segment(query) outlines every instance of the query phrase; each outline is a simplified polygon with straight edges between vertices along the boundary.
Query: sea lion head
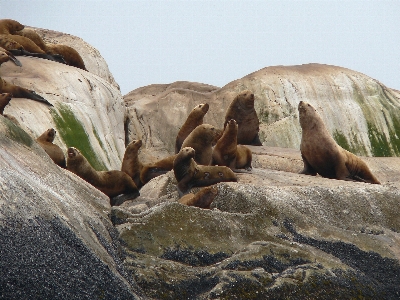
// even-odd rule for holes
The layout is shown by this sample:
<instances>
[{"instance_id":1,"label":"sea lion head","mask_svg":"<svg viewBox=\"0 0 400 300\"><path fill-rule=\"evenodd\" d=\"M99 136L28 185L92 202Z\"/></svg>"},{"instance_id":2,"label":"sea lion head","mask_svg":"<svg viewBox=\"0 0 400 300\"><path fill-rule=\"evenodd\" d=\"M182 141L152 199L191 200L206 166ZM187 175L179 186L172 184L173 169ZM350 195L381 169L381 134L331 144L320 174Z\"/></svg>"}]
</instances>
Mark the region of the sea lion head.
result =
<instances>
[{"instance_id":1,"label":"sea lion head","mask_svg":"<svg viewBox=\"0 0 400 300\"><path fill-rule=\"evenodd\" d=\"M49 142L53 142L56 135L56 130L53 128L51 128L47 130L46 133L46 138L47 136L46 140Z\"/></svg>"},{"instance_id":2,"label":"sea lion head","mask_svg":"<svg viewBox=\"0 0 400 300\"><path fill-rule=\"evenodd\" d=\"M178 154L181 157L190 158L194 158L195 154L195 150L191 147L185 147L181 149Z\"/></svg>"},{"instance_id":3,"label":"sea lion head","mask_svg":"<svg viewBox=\"0 0 400 300\"><path fill-rule=\"evenodd\" d=\"M2 19L0 22L1 34L13 34L17 31L23 30L25 26L18 22L18 21L11 19Z\"/></svg>"},{"instance_id":4,"label":"sea lion head","mask_svg":"<svg viewBox=\"0 0 400 300\"><path fill-rule=\"evenodd\" d=\"M232 129L235 129L235 127L237 131L238 126L236 120L232 119L230 119L227 124L228 127Z\"/></svg>"},{"instance_id":5,"label":"sea lion head","mask_svg":"<svg viewBox=\"0 0 400 300\"><path fill-rule=\"evenodd\" d=\"M7 102L7 103L11 100L13 96L12 93L1 93L0 96L0 103Z\"/></svg>"},{"instance_id":6,"label":"sea lion head","mask_svg":"<svg viewBox=\"0 0 400 300\"><path fill-rule=\"evenodd\" d=\"M0 64L1 64L10 60L10 59L9 55L5 52L4 51L0 51Z\"/></svg>"},{"instance_id":7,"label":"sea lion head","mask_svg":"<svg viewBox=\"0 0 400 300\"><path fill-rule=\"evenodd\" d=\"M298 105L299 117L299 121L301 126L303 130L309 128L311 128L315 126L316 122L319 122L321 119L317 112L316 112L315 108L308 103L303 101L299 101L301 102Z\"/></svg>"},{"instance_id":8,"label":"sea lion head","mask_svg":"<svg viewBox=\"0 0 400 300\"><path fill-rule=\"evenodd\" d=\"M253 109L254 107L254 102L255 96L254 98L254 93L248 90L245 90L241 92L234 98L239 106L244 109Z\"/></svg>"},{"instance_id":9,"label":"sea lion head","mask_svg":"<svg viewBox=\"0 0 400 300\"><path fill-rule=\"evenodd\" d=\"M202 140L205 144L209 144L210 143L214 146L222 135L223 131L209 124L203 124L198 126L197 126L194 131L201 136Z\"/></svg>"},{"instance_id":10,"label":"sea lion head","mask_svg":"<svg viewBox=\"0 0 400 300\"><path fill-rule=\"evenodd\" d=\"M74 147L70 147L67 149L67 153L68 159L73 160L80 156L81 154L79 150Z\"/></svg>"},{"instance_id":11,"label":"sea lion head","mask_svg":"<svg viewBox=\"0 0 400 300\"><path fill-rule=\"evenodd\" d=\"M207 103L203 103L205 104L200 104L196 107L202 110L200 111L202 111L204 115L208 112L209 108L209 104Z\"/></svg>"},{"instance_id":12,"label":"sea lion head","mask_svg":"<svg viewBox=\"0 0 400 300\"><path fill-rule=\"evenodd\" d=\"M125 152L133 153L137 152L142 145L142 140L132 140L128 145L126 148Z\"/></svg>"}]
</instances>

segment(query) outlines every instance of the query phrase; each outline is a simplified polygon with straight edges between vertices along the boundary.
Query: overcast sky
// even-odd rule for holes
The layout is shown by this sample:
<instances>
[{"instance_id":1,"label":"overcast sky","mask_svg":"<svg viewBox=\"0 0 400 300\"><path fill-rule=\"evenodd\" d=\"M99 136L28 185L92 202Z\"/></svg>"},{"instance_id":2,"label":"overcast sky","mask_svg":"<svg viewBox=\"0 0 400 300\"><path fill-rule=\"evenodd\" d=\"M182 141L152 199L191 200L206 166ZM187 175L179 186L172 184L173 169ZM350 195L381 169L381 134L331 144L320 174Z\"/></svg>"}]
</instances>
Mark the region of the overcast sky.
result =
<instances>
[{"instance_id":1,"label":"overcast sky","mask_svg":"<svg viewBox=\"0 0 400 300\"><path fill-rule=\"evenodd\" d=\"M132 1L113 0L95 1L81 0L77 1L61 0L0 0L0 18L12 18L26 25L54 30L78 36L99 50L107 62L110 70L119 84L123 95L139 87L155 83L169 83L180 80L194 81L221 86L267 66L318 63L337 65L361 72L392 88L400 90L400 0L385 1L353 0L333 1L315 0L239 1L201 0L171 1L167 0L155 1Z\"/></svg>"}]
</instances>

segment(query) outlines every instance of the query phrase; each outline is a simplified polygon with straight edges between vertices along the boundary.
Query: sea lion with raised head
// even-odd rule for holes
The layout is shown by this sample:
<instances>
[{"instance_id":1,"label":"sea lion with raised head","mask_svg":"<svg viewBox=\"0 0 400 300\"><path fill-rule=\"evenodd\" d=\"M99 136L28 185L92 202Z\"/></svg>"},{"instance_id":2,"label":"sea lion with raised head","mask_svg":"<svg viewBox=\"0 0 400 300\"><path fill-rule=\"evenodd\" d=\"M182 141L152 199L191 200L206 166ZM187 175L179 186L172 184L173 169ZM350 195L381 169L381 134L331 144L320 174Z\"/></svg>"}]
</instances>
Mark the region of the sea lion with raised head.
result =
<instances>
[{"instance_id":1,"label":"sea lion with raised head","mask_svg":"<svg viewBox=\"0 0 400 300\"><path fill-rule=\"evenodd\" d=\"M258 146L262 145L259 138L259 120L256 112L254 106L254 95L250 90L246 90L239 93L233 100L230 104L226 112L224 126L232 119L236 120L238 127L238 133L237 142L238 144L253 145Z\"/></svg>"},{"instance_id":2,"label":"sea lion with raised head","mask_svg":"<svg viewBox=\"0 0 400 300\"><path fill-rule=\"evenodd\" d=\"M22 30L25 26L18 22L18 21L11 19L0 19L0 34L13 34L18 31Z\"/></svg>"},{"instance_id":3,"label":"sea lion with raised head","mask_svg":"<svg viewBox=\"0 0 400 300\"><path fill-rule=\"evenodd\" d=\"M109 197L111 205L115 204L113 197L123 194L133 194L132 197L140 196L139 191L131 177L124 172L118 170L104 171L98 171L93 168L87 160L80 152L79 150L71 146L67 151L67 169L89 183Z\"/></svg>"},{"instance_id":4,"label":"sea lion with raised head","mask_svg":"<svg viewBox=\"0 0 400 300\"><path fill-rule=\"evenodd\" d=\"M10 83L0 77L0 93L11 93L13 96L13 98L25 98L33 100L40 102L42 102L48 105L53 106L53 105L41 96L36 93L35 91L24 88Z\"/></svg>"},{"instance_id":5,"label":"sea lion with raised head","mask_svg":"<svg viewBox=\"0 0 400 300\"><path fill-rule=\"evenodd\" d=\"M59 146L53 143L54 139L56 135L56 131L52 128L51 128L47 130L42 134L36 140L40 146L41 146L54 162L54 163L63 168L66 168L66 161L65 157L64 152Z\"/></svg>"},{"instance_id":6,"label":"sea lion with raised head","mask_svg":"<svg viewBox=\"0 0 400 300\"><path fill-rule=\"evenodd\" d=\"M199 165L194 161L195 151L192 147L182 147L180 151L175 158L173 166L175 177L178 183L177 188L180 196L187 193L190 188L195 187L209 186L219 182L225 182L229 181L233 182L237 182L237 177L230 168L223 166L211 166Z\"/></svg>"},{"instance_id":7,"label":"sea lion with raised head","mask_svg":"<svg viewBox=\"0 0 400 300\"><path fill-rule=\"evenodd\" d=\"M205 187L201 189L201 190L194 194L192 193L187 194L181 197L178 201L180 203L185 205L197 207L205 209L210 209L210 206L213 201L218 194L218 189L216 185L212 185L212 186Z\"/></svg>"},{"instance_id":8,"label":"sea lion with raised head","mask_svg":"<svg viewBox=\"0 0 400 300\"><path fill-rule=\"evenodd\" d=\"M202 124L203 124L203 120L206 113L208 112L209 108L209 104L205 103L206 104L200 104L195 107L190 113L187 118L185 122L180 129L178 133L176 138L175 149L175 154L177 154L181 148L183 142L190 133L198 126Z\"/></svg>"},{"instance_id":9,"label":"sea lion with raised head","mask_svg":"<svg viewBox=\"0 0 400 300\"><path fill-rule=\"evenodd\" d=\"M221 137L217 142L213 150L212 158L212 165L226 166L232 169L232 170L241 169L251 170L252 154L250 149L242 145L237 145L237 138L238 126L235 120L231 119L226 125L223 133Z\"/></svg>"},{"instance_id":10,"label":"sea lion with raised head","mask_svg":"<svg viewBox=\"0 0 400 300\"><path fill-rule=\"evenodd\" d=\"M139 159L138 154L139 150L142 145L142 140L132 140L128 145L125 150L124 156L122 161L121 170L122 171L128 174L133 180L138 188L140 189L143 185L140 179L140 176L143 166Z\"/></svg>"},{"instance_id":11,"label":"sea lion with raised head","mask_svg":"<svg viewBox=\"0 0 400 300\"><path fill-rule=\"evenodd\" d=\"M300 124L302 129L302 135L300 149L304 165L304 169L299 173L316 176L317 173L323 177L342 180L352 180L376 184L380 184L379 180L374 176L364 161L352 153L340 147L332 137L326 128L322 119L314 108L306 102L300 101L298 107Z\"/></svg>"},{"instance_id":12,"label":"sea lion with raised head","mask_svg":"<svg viewBox=\"0 0 400 300\"><path fill-rule=\"evenodd\" d=\"M183 142L182 147L192 147L195 151L196 154L194 159L198 164L205 165L210 165L212 161L212 146L215 145L219 138L221 137L222 131L209 124L203 124L196 127L187 137Z\"/></svg>"}]
</instances>

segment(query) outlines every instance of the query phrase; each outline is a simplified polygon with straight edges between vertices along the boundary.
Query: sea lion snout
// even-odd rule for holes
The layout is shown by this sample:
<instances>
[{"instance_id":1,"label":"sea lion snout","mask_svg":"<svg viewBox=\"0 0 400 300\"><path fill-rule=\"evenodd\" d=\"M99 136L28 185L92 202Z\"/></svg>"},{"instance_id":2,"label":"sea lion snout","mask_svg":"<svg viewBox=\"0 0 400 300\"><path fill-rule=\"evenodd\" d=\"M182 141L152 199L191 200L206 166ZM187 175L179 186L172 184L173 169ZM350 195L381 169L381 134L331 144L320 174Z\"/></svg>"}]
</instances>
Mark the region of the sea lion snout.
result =
<instances>
[{"instance_id":1,"label":"sea lion snout","mask_svg":"<svg viewBox=\"0 0 400 300\"><path fill-rule=\"evenodd\" d=\"M67 154L69 158L71 158L75 157L77 155L77 151L74 147L70 147L69 149L68 147Z\"/></svg>"}]
</instances>

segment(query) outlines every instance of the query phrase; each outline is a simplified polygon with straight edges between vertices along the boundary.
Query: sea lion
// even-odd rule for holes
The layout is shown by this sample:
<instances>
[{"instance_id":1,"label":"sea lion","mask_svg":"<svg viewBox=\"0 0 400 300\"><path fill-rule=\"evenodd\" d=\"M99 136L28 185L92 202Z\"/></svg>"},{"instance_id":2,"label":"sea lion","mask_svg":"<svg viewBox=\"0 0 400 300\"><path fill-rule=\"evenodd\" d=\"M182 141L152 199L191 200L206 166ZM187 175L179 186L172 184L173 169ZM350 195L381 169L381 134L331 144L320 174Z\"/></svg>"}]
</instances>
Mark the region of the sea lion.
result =
<instances>
[{"instance_id":1,"label":"sea lion","mask_svg":"<svg viewBox=\"0 0 400 300\"><path fill-rule=\"evenodd\" d=\"M153 163L147 164L144 165L140 174L140 179L143 185L147 183L152 179L156 177L166 173L173 169L173 163L177 155L176 153L175 155L169 156Z\"/></svg>"},{"instance_id":2,"label":"sea lion","mask_svg":"<svg viewBox=\"0 0 400 300\"><path fill-rule=\"evenodd\" d=\"M108 196L110 199L111 206L115 204L115 200L112 198L122 194L134 194L134 197L140 196L139 191L131 177L124 172L118 170L106 171L96 171L90 164L85 157L81 154L79 150L71 146L67 151L67 169L83 179Z\"/></svg>"},{"instance_id":3,"label":"sea lion","mask_svg":"<svg viewBox=\"0 0 400 300\"><path fill-rule=\"evenodd\" d=\"M60 55L63 59L67 65L73 66L81 69L87 71L83 60L81 56L78 51L71 47L66 45L60 44L58 44L46 43L47 51L48 54L55 56Z\"/></svg>"},{"instance_id":4,"label":"sea lion","mask_svg":"<svg viewBox=\"0 0 400 300\"><path fill-rule=\"evenodd\" d=\"M300 101L298 107L300 124L302 129L302 136L300 148L304 165L304 169L299 173L315 176L317 173L324 177L343 180L352 180L380 184L379 180L374 176L364 161L352 153L340 147L332 137L326 128L322 119L313 107L306 102Z\"/></svg>"},{"instance_id":5,"label":"sea lion","mask_svg":"<svg viewBox=\"0 0 400 300\"><path fill-rule=\"evenodd\" d=\"M141 181L140 176L143 166L141 162L139 161L138 154L139 150L142 145L142 140L132 140L128 145L125 150L124 156L122 161L121 170L122 171L128 174L133 180L138 188L140 189L143 185Z\"/></svg>"},{"instance_id":6,"label":"sea lion","mask_svg":"<svg viewBox=\"0 0 400 300\"><path fill-rule=\"evenodd\" d=\"M197 187L208 186L220 182L226 182L228 181L237 182L237 177L230 168L223 166L209 166L199 165L194 161L195 151L192 147L182 147L174 160L173 167L175 177L178 183L177 187L179 195L181 196L187 192L191 187Z\"/></svg>"},{"instance_id":7,"label":"sea lion","mask_svg":"<svg viewBox=\"0 0 400 300\"><path fill-rule=\"evenodd\" d=\"M211 186L205 187L203 188L195 194L191 193L185 195L181 197L178 201L179 203L190 206L193 206L205 209L210 209L210 206L213 201L218 194L218 189L215 184Z\"/></svg>"},{"instance_id":8,"label":"sea lion","mask_svg":"<svg viewBox=\"0 0 400 300\"><path fill-rule=\"evenodd\" d=\"M0 113L2 116L4 112L4 108L8 105L12 98L12 94L10 93L1 93L0 96Z\"/></svg>"},{"instance_id":9,"label":"sea lion","mask_svg":"<svg viewBox=\"0 0 400 300\"><path fill-rule=\"evenodd\" d=\"M256 112L254 108L254 94L248 90L244 90L237 95L230 104L226 112L224 126L232 119L236 120L238 127L238 132L237 143L240 144L259 146L263 144L260 142L258 133L259 131L259 120Z\"/></svg>"},{"instance_id":10,"label":"sea lion","mask_svg":"<svg viewBox=\"0 0 400 300\"><path fill-rule=\"evenodd\" d=\"M1 47L0 48L0 65L5 62L9 61L10 59L15 65L20 66L22 66L21 62L17 59L15 57L12 53L5 49Z\"/></svg>"},{"instance_id":11,"label":"sea lion","mask_svg":"<svg viewBox=\"0 0 400 300\"><path fill-rule=\"evenodd\" d=\"M13 96L13 98L25 98L37 101L42 102L48 105L53 106L52 104L32 90L29 90L24 88L10 83L0 77L0 93L11 93Z\"/></svg>"},{"instance_id":12,"label":"sea lion","mask_svg":"<svg viewBox=\"0 0 400 300\"><path fill-rule=\"evenodd\" d=\"M41 146L54 162L54 163L63 168L66 168L66 161L65 157L64 152L59 146L53 143L56 133L56 131L52 128L51 128L47 130L42 134L36 140L40 146Z\"/></svg>"},{"instance_id":13,"label":"sea lion","mask_svg":"<svg viewBox=\"0 0 400 300\"><path fill-rule=\"evenodd\" d=\"M196 155L194 159L198 164L205 165L210 165L212 161L212 146L215 145L219 138L221 137L222 131L209 124L203 124L196 127L187 137L184 141L181 147L192 147L195 151Z\"/></svg>"},{"instance_id":14,"label":"sea lion","mask_svg":"<svg viewBox=\"0 0 400 300\"><path fill-rule=\"evenodd\" d=\"M215 165L226 166L234 170L243 168L247 170L251 170L252 154L250 149L242 145L237 145L237 138L238 126L235 120L231 119L226 125L223 133L221 137L217 142L213 150L212 157L212 164Z\"/></svg>"},{"instance_id":15,"label":"sea lion","mask_svg":"<svg viewBox=\"0 0 400 300\"><path fill-rule=\"evenodd\" d=\"M18 22L18 21L11 19L0 19L0 34L13 34L18 31L22 30L25 26Z\"/></svg>"},{"instance_id":16,"label":"sea lion","mask_svg":"<svg viewBox=\"0 0 400 300\"><path fill-rule=\"evenodd\" d=\"M208 112L209 108L209 104L205 103L206 104L200 104L195 107L190 113L187 118L185 122L180 129L178 133L176 138L175 149L175 154L177 154L181 148L183 142L190 133L198 126L202 124L203 124L204 115Z\"/></svg>"},{"instance_id":17,"label":"sea lion","mask_svg":"<svg viewBox=\"0 0 400 300\"><path fill-rule=\"evenodd\" d=\"M33 29L27 28L25 28L12 34L23 36L30 39L31 40L40 48L45 52L47 53L47 48L46 44L40 35Z\"/></svg>"}]
</instances>

